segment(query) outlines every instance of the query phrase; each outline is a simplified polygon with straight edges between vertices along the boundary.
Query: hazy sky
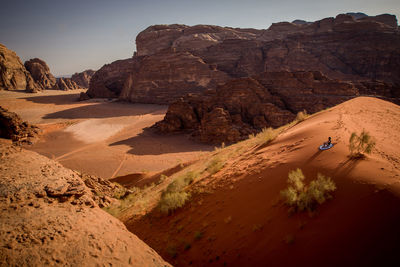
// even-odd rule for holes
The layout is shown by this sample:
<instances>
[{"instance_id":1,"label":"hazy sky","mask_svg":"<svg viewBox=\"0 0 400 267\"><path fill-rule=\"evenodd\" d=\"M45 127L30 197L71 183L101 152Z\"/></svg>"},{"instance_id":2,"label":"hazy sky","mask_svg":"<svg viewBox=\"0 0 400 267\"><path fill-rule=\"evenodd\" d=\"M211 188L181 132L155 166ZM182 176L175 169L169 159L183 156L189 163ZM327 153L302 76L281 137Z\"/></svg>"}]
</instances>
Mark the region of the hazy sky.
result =
<instances>
[{"instance_id":1,"label":"hazy sky","mask_svg":"<svg viewBox=\"0 0 400 267\"><path fill-rule=\"evenodd\" d=\"M175 23L191 25L202 24L210 24L223 26L266 29L274 22L291 21L298 19L313 21L327 17L335 16L340 13L353 12L363 12L369 15L375 15L385 13L391 13L400 18L400 0L331 0L327 1L303 0L193 0L54 0L0 0L0 42L16 52L23 61L36 57L40 58L46 61L54 75L66 75L82 71L89 68L98 69L103 65L118 59L129 58L136 49L135 42L136 35L150 25Z\"/></svg>"}]
</instances>

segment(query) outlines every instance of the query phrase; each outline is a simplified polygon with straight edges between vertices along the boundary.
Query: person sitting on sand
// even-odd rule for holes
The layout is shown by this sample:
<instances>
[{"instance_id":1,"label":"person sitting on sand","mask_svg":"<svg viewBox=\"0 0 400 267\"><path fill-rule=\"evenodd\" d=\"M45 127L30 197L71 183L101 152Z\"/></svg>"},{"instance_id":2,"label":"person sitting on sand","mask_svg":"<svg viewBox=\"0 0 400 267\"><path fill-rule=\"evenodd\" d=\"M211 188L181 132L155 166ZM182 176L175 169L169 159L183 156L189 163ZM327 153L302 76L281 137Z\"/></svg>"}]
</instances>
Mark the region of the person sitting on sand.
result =
<instances>
[{"instance_id":1,"label":"person sitting on sand","mask_svg":"<svg viewBox=\"0 0 400 267\"><path fill-rule=\"evenodd\" d=\"M326 147L330 146L332 144L331 141L331 137L328 137L328 142L325 142L324 145Z\"/></svg>"}]
</instances>

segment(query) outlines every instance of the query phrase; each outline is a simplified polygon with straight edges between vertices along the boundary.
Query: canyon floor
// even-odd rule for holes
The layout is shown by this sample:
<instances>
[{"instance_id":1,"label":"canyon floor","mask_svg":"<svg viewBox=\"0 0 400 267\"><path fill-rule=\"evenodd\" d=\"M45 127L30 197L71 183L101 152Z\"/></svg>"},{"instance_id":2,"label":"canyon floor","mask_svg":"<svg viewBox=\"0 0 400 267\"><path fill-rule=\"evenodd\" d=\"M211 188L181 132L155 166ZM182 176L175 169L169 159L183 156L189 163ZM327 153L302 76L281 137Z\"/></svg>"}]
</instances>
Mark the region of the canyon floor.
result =
<instances>
[{"instance_id":1,"label":"canyon floor","mask_svg":"<svg viewBox=\"0 0 400 267\"><path fill-rule=\"evenodd\" d=\"M211 151L213 147L196 143L183 135L159 136L146 129L164 117L167 107L160 105L130 104L109 99L94 99L81 102L77 102L81 90L67 91L47 90L37 94L30 94L22 92L0 91L0 105L18 114L25 120L40 127L43 132L38 142L24 148L31 150L60 162L65 167L85 173L108 179L135 173L142 173L149 174L173 167L181 163L195 160L206 151Z\"/></svg>"}]
</instances>

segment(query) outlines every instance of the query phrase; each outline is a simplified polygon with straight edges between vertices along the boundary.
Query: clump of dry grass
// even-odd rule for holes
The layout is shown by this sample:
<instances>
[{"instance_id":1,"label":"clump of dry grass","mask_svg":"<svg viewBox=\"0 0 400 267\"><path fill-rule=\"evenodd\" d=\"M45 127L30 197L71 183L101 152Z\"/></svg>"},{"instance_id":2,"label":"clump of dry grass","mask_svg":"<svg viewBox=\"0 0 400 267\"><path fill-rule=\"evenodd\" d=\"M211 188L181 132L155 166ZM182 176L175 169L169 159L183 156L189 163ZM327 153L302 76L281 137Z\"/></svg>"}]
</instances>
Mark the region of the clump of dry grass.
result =
<instances>
[{"instance_id":1,"label":"clump of dry grass","mask_svg":"<svg viewBox=\"0 0 400 267\"><path fill-rule=\"evenodd\" d=\"M190 171L185 174L177 178L170 184L168 186L161 194L161 198L158 205L161 212L166 213L172 212L178 208L183 207L186 202L190 197L190 194L184 191L185 187L192 183L198 175L196 172Z\"/></svg>"},{"instance_id":2,"label":"clump of dry grass","mask_svg":"<svg viewBox=\"0 0 400 267\"><path fill-rule=\"evenodd\" d=\"M374 138L367 132L366 132L364 128L363 131L358 136L356 132L352 133L350 137L349 142L350 157L355 158L363 158L365 157L364 153L368 154L372 154L371 153L376 144Z\"/></svg>"},{"instance_id":3,"label":"clump of dry grass","mask_svg":"<svg viewBox=\"0 0 400 267\"><path fill-rule=\"evenodd\" d=\"M296 117L295 120L295 121L300 122L304 121L304 120L310 116L309 113L308 115L306 110L304 110L299 112L298 112Z\"/></svg>"},{"instance_id":4,"label":"clump of dry grass","mask_svg":"<svg viewBox=\"0 0 400 267\"><path fill-rule=\"evenodd\" d=\"M210 173L210 174L214 174L221 170L224 167L225 163L220 157L216 156L217 157L212 158L212 160L211 160L206 168L206 171Z\"/></svg>"},{"instance_id":5,"label":"clump of dry grass","mask_svg":"<svg viewBox=\"0 0 400 267\"><path fill-rule=\"evenodd\" d=\"M331 197L330 193L336 190L336 186L332 179L323 175L318 172L317 179L310 182L308 186L304 184L304 175L300 169L296 169L296 170L289 172L288 179L288 183L289 185L287 189L281 191L281 195L285 198L286 204L292 208L297 211L305 211L303 210L313 211L319 203L321 204Z\"/></svg>"}]
</instances>

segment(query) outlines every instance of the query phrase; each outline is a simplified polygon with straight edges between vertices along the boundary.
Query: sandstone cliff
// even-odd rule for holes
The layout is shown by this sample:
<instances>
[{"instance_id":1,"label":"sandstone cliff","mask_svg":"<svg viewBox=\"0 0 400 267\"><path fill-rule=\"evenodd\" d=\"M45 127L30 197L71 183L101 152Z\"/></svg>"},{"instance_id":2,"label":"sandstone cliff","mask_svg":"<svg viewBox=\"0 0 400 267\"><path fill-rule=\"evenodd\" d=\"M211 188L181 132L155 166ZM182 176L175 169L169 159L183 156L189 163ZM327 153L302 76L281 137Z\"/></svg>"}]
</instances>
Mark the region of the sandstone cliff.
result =
<instances>
[{"instance_id":1,"label":"sandstone cliff","mask_svg":"<svg viewBox=\"0 0 400 267\"><path fill-rule=\"evenodd\" d=\"M33 58L35 59L29 59L31 60L25 62L25 67L30 73L37 85L41 87L41 89L51 89L55 86L56 82L56 81L55 77L51 74L50 69L46 63L42 60L38 58Z\"/></svg>"},{"instance_id":2,"label":"sandstone cliff","mask_svg":"<svg viewBox=\"0 0 400 267\"><path fill-rule=\"evenodd\" d=\"M61 77L63 78L57 78L56 81L56 85L55 83L54 89L63 90L65 91L69 90L80 89L81 87L77 84L70 78L65 78Z\"/></svg>"},{"instance_id":3,"label":"sandstone cliff","mask_svg":"<svg viewBox=\"0 0 400 267\"><path fill-rule=\"evenodd\" d=\"M255 133L266 127L278 127L292 121L298 112L305 110L310 114L338 104L358 95L359 91L353 84L330 79L319 72L292 72L282 71L280 72L266 72L250 78L240 78L232 80L214 90L210 90L201 95L194 95L185 97L171 104L163 121L159 122L154 126L161 132L166 133L184 131L190 131L196 139L206 143L236 142L245 138L250 134Z\"/></svg>"},{"instance_id":4,"label":"sandstone cliff","mask_svg":"<svg viewBox=\"0 0 400 267\"><path fill-rule=\"evenodd\" d=\"M85 184L78 174L47 158L30 151L7 145L0 138L0 207L2 211L0 215L0 263L9 266L33 266L54 265L77 266L101 266L105 265L124 266L170 266L152 249L132 233L119 221L99 208L92 192ZM96 184L97 180L91 180L90 185Z\"/></svg>"},{"instance_id":5,"label":"sandstone cliff","mask_svg":"<svg viewBox=\"0 0 400 267\"><path fill-rule=\"evenodd\" d=\"M372 17L356 13L339 15L335 18L327 18L312 23L295 21L295 23L284 22L272 24L267 30L241 29L205 25L189 26L176 24L150 26L136 37L137 53L132 59L121 60L104 66L93 77L87 94L91 97L116 97L133 102L166 104L187 93L197 94L234 78L249 77L268 71L320 71L331 78L357 82L372 81L382 82L393 89L386 89L387 97L397 97L400 86L400 34L395 16L387 14Z\"/></svg>"},{"instance_id":6,"label":"sandstone cliff","mask_svg":"<svg viewBox=\"0 0 400 267\"><path fill-rule=\"evenodd\" d=\"M15 52L0 44L0 89L11 90L26 90L30 92L35 92L41 89L34 81L30 73L28 72Z\"/></svg>"},{"instance_id":7,"label":"sandstone cliff","mask_svg":"<svg viewBox=\"0 0 400 267\"><path fill-rule=\"evenodd\" d=\"M95 72L95 71L90 69L79 73L76 73L72 75L71 80L76 83L79 87L84 88L89 88L89 84L91 79Z\"/></svg>"}]
</instances>

